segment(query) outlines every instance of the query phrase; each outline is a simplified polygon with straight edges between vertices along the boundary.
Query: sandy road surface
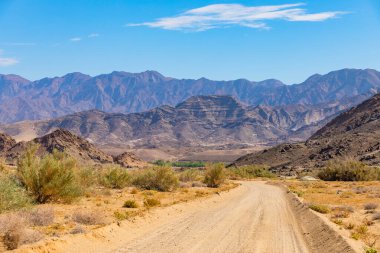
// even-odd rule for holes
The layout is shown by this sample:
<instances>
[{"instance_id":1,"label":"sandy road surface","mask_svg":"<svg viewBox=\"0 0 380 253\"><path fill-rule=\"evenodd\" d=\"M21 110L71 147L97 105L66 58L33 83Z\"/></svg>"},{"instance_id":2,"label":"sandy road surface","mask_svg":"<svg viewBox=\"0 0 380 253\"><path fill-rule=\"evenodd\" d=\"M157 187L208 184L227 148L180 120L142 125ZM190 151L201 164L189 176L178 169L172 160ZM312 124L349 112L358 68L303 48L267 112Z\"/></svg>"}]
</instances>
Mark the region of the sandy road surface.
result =
<instances>
[{"instance_id":1,"label":"sandy road surface","mask_svg":"<svg viewBox=\"0 0 380 253\"><path fill-rule=\"evenodd\" d=\"M237 192L222 197L224 201L216 201L199 208L183 211L181 215L171 217L153 224L149 230L136 231L136 235L125 240L125 245L111 251L119 253L126 252L153 252L157 253L164 252L208 252L235 252L276 253L306 253L310 252L306 244L295 217L286 199L285 192L278 187L259 182L244 182Z\"/></svg>"}]
</instances>

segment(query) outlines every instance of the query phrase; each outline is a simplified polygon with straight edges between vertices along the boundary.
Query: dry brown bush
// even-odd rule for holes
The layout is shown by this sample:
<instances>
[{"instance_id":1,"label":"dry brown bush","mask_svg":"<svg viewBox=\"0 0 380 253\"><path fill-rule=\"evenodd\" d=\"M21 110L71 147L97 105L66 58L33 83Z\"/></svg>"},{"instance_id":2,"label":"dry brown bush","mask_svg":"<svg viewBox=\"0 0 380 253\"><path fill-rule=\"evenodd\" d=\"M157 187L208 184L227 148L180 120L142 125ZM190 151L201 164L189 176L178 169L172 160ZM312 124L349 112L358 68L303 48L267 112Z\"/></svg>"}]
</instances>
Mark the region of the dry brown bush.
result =
<instances>
[{"instance_id":1,"label":"dry brown bush","mask_svg":"<svg viewBox=\"0 0 380 253\"><path fill-rule=\"evenodd\" d=\"M374 214L373 213L372 220L380 220L380 213L379 212Z\"/></svg>"},{"instance_id":2,"label":"dry brown bush","mask_svg":"<svg viewBox=\"0 0 380 253\"><path fill-rule=\"evenodd\" d=\"M100 225L105 224L105 220L103 215L100 212L94 211L81 210L73 213L72 218L75 222L86 225Z\"/></svg>"},{"instance_id":3,"label":"dry brown bush","mask_svg":"<svg viewBox=\"0 0 380 253\"><path fill-rule=\"evenodd\" d=\"M380 206L376 203L366 203L364 206L364 210L375 210Z\"/></svg>"},{"instance_id":4,"label":"dry brown bush","mask_svg":"<svg viewBox=\"0 0 380 253\"><path fill-rule=\"evenodd\" d=\"M30 223L34 226L47 226L53 223L54 221L54 210L52 207L46 206L44 207L40 207L33 210L28 213L27 218L29 222Z\"/></svg>"},{"instance_id":5,"label":"dry brown bush","mask_svg":"<svg viewBox=\"0 0 380 253\"><path fill-rule=\"evenodd\" d=\"M38 241L42 239L42 234L37 231L30 229L26 229L26 221L22 216L14 214L7 214L9 215L4 215L0 217L0 236L4 245L7 250L17 249L20 245L24 244L33 243Z\"/></svg>"}]
</instances>

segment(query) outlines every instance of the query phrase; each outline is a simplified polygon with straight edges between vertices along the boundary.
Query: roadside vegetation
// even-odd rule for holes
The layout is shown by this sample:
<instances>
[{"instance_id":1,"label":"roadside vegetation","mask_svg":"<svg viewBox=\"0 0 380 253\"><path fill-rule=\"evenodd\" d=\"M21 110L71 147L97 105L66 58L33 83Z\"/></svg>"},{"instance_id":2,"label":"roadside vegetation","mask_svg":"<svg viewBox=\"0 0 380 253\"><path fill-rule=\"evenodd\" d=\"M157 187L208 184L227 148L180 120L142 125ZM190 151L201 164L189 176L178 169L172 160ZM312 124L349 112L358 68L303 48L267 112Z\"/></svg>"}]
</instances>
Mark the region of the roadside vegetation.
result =
<instances>
[{"instance_id":1,"label":"roadside vegetation","mask_svg":"<svg viewBox=\"0 0 380 253\"><path fill-rule=\"evenodd\" d=\"M303 199L304 203L308 205L310 209L326 216L349 236L353 239L362 241L367 247L364 252L376 252L380 247L380 181L350 181L346 182L340 181L307 181L287 180L285 183L290 191L296 194ZM354 178L357 179L356 175Z\"/></svg>"},{"instance_id":2,"label":"roadside vegetation","mask_svg":"<svg viewBox=\"0 0 380 253\"><path fill-rule=\"evenodd\" d=\"M205 167L206 165L207 164L201 161L178 161L174 162L159 160L157 160L152 163L159 166L177 167L190 168L198 168Z\"/></svg>"},{"instance_id":3,"label":"roadside vegetation","mask_svg":"<svg viewBox=\"0 0 380 253\"><path fill-rule=\"evenodd\" d=\"M149 168L141 169L127 169L114 165L95 166L78 164L76 160L71 158L64 153L56 151L42 156L38 153L39 145L29 145L25 153L21 155L16 166L0 165L0 249L14 249L24 244L33 243L45 237L82 233L112 223L128 219L134 219L153 208L184 202L197 198L208 196L235 187L237 184L228 181L229 176L228 171L223 164L205 164L200 162L162 163L157 163Z\"/></svg>"},{"instance_id":4,"label":"roadside vegetation","mask_svg":"<svg viewBox=\"0 0 380 253\"><path fill-rule=\"evenodd\" d=\"M369 181L380 180L380 168L376 167L372 167L365 164L359 161L353 160L336 160L328 163L326 167L321 170L318 174L319 178L325 181Z\"/></svg>"},{"instance_id":5,"label":"roadside vegetation","mask_svg":"<svg viewBox=\"0 0 380 253\"><path fill-rule=\"evenodd\" d=\"M226 174L225 167L222 163L218 163L216 164L209 164L207 165L205 174L204 179L204 183L209 187L216 188L223 184L226 179Z\"/></svg>"},{"instance_id":6,"label":"roadside vegetation","mask_svg":"<svg viewBox=\"0 0 380 253\"><path fill-rule=\"evenodd\" d=\"M45 237L82 233L115 222L133 219L144 214L153 208L184 202L197 198L208 196L234 187L238 184L229 181L236 179L240 180L258 178L271 178L276 177L263 166L247 166L236 168L225 168L224 163L182 162L166 162L158 161L149 168L139 169L128 169L115 165L82 165L62 152L54 151L50 154L41 156L38 145L29 145L24 153L19 158L16 166L6 166L0 162L0 248L15 249L21 245L35 242Z\"/></svg>"},{"instance_id":7,"label":"roadside vegetation","mask_svg":"<svg viewBox=\"0 0 380 253\"><path fill-rule=\"evenodd\" d=\"M248 166L244 166L233 168L231 168L229 172L230 178L235 179L244 179L263 178L274 178L277 176L276 175L269 171L267 167L266 166L254 165L246 165Z\"/></svg>"}]
</instances>

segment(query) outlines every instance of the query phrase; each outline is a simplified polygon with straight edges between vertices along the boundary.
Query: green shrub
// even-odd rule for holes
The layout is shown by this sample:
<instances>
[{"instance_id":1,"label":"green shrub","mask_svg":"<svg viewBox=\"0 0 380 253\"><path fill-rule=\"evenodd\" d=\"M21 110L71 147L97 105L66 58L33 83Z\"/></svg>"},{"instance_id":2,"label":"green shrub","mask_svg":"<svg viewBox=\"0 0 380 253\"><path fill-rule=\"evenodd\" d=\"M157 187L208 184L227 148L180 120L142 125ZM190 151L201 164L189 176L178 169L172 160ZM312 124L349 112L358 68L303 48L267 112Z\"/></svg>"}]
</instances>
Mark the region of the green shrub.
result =
<instances>
[{"instance_id":1,"label":"green shrub","mask_svg":"<svg viewBox=\"0 0 380 253\"><path fill-rule=\"evenodd\" d=\"M205 163L200 161L196 161L192 162L191 161L187 162L184 161L180 162L182 161L178 162L172 162L171 166L172 165L174 167L183 167L192 168L201 167L205 167Z\"/></svg>"},{"instance_id":2,"label":"green shrub","mask_svg":"<svg viewBox=\"0 0 380 253\"><path fill-rule=\"evenodd\" d=\"M177 167L195 168L198 167L205 167L205 163L200 161L193 161L195 162L189 161L180 161L174 162L159 160L157 160L152 163L159 166Z\"/></svg>"},{"instance_id":3,"label":"green shrub","mask_svg":"<svg viewBox=\"0 0 380 253\"><path fill-rule=\"evenodd\" d=\"M93 186L97 184L99 175L99 170L95 168L91 167L78 167L75 171L75 175L80 186L85 190L87 190Z\"/></svg>"},{"instance_id":4,"label":"green shrub","mask_svg":"<svg viewBox=\"0 0 380 253\"><path fill-rule=\"evenodd\" d=\"M371 247L372 248L367 248L365 252L366 253L377 253L378 252L375 248Z\"/></svg>"},{"instance_id":5,"label":"green shrub","mask_svg":"<svg viewBox=\"0 0 380 253\"><path fill-rule=\"evenodd\" d=\"M161 204L160 200L153 198L148 198L144 200L144 206L150 208L150 207L159 206Z\"/></svg>"},{"instance_id":6,"label":"green shrub","mask_svg":"<svg viewBox=\"0 0 380 253\"><path fill-rule=\"evenodd\" d=\"M127 170L116 166L112 166L112 167L107 168L105 173L101 174L100 179L100 183L104 186L110 188L117 189L121 189L129 185L131 180L131 177Z\"/></svg>"},{"instance_id":7,"label":"green shrub","mask_svg":"<svg viewBox=\"0 0 380 253\"><path fill-rule=\"evenodd\" d=\"M224 164L220 163L216 163L218 164L210 164L206 165L207 170L206 170L204 182L208 187L216 188L220 186L220 185L224 183L226 176Z\"/></svg>"},{"instance_id":8,"label":"green shrub","mask_svg":"<svg viewBox=\"0 0 380 253\"><path fill-rule=\"evenodd\" d=\"M138 208L138 205L135 200L126 200L123 205L124 208Z\"/></svg>"},{"instance_id":9,"label":"green shrub","mask_svg":"<svg viewBox=\"0 0 380 253\"><path fill-rule=\"evenodd\" d=\"M17 174L20 181L32 197L39 203L45 203L49 201L64 201L68 202L81 195L81 190L79 185L76 180L74 173L74 169L76 168L76 160L69 158L63 153L55 151L51 154L45 155L41 160L35 155L38 149L38 145L29 145L25 153L20 158L18 162Z\"/></svg>"},{"instance_id":10,"label":"green shrub","mask_svg":"<svg viewBox=\"0 0 380 253\"><path fill-rule=\"evenodd\" d=\"M154 168L144 169L135 173L132 183L135 186L139 188L149 190L168 191L172 191L177 188L179 183L178 178L175 174L170 167L152 167Z\"/></svg>"},{"instance_id":11,"label":"green shrub","mask_svg":"<svg viewBox=\"0 0 380 253\"><path fill-rule=\"evenodd\" d=\"M191 182L199 180L199 178L201 175L200 171L199 171L196 169L186 169L186 170L180 173L179 176L179 180L182 182Z\"/></svg>"},{"instance_id":12,"label":"green shrub","mask_svg":"<svg viewBox=\"0 0 380 253\"><path fill-rule=\"evenodd\" d=\"M234 178L247 178L247 179L260 177L267 178L272 178L276 177L276 175L269 171L266 167L254 165L246 165L248 166L243 166L231 169L230 171L230 175Z\"/></svg>"},{"instance_id":13,"label":"green shrub","mask_svg":"<svg viewBox=\"0 0 380 253\"><path fill-rule=\"evenodd\" d=\"M129 216L128 212L124 212L116 211L114 213L114 217L118 220L120 221L125 220L129 217Z\"/></svg>"},{"instance_id":14,"label":"green shrub","mask_svg":"<svg viewBox=\"0 0 380 253\"><path fill-rule=\"evenodd\" d=\"M312 204L309 207L310 209L320 213L325 214L329 213L331 211L330 208L324 205Z\"/></svg>"},{"instance_id":15,"label":"green shrub","mask_svg":"<svg viewBox=\"0 0 380 253\"><path fill-rule=\"evenodd\" d=\"M332 161L327 164L327 166L318 173L318 177L323 180L328 181L366 181L379 180L379 169L377 168L371 167L361 162L354 160L348 160L342 161L338 160L336 161Z\"/></svg>"},{"instance_id":16,"label":"green shrub","mask_svg":"<svg viewBox=\"0 0 380 253\"><path fill-rule=\"evenodd\" d=\"M0 175L0 213L4 212L5 211L16 210L24 207L30 204L31 203L30 199L25 190L21 187L13 180L9 177L4 175Z\"/></svg>"}]
</instances>

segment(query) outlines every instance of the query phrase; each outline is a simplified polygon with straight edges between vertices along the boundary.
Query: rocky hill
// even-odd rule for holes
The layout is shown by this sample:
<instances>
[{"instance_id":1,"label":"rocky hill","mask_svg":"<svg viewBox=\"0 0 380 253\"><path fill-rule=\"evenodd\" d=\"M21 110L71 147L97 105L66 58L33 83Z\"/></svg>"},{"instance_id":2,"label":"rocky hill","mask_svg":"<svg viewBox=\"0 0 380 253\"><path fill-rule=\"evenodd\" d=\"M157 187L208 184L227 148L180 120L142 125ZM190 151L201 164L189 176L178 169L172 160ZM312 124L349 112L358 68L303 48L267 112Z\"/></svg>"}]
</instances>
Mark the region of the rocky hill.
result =
<instances>
[{"instance_id":1,"label":"rocky hill","mask_svg":"<svg viewBox=\"0 0 380 253\"><path fill-rule=\"evenodd\" d=\"M0 133L0 153L2 153L8 150L14 146L15 144L16 146L16 141L10 136L6 134Z\"/></svg>"},{"instance_id":2,"label":"rocky hill","mask_svg":"<svg viewBox=\"0 0 380 253\"><path fill-rule=\"evenodd\" d=\"M380 73L374 70L343 69L331 72L325 75L314 75L302 83L293 85L286 85L277 80L271 79L259 82L254 82L243 79L231 81L214 81L203 78L197 80L187 79L178 79L166 77L155 71L151 71L135 74L124 72L114 72L93 77L80 73L72 73L61 77L47 78L34 81L30 81L15 75L0 75L0 123L7 123L24 120L30 120L49 119L77 112L95 109L107 112L123 113L142 112L164 105L174 106L193 96L204 95L231 95L247 105L279 106L299 104L309 106L328 104L359 96L369 97L377 93L380 89Z\"/></svg>"},{"instance_id":3,"label":"rocky hill","mask_svg":"<svg viewBox=\"0 0 380 253\"><path fill-rule=\"evenodd\" d=\"M116 113L107 113L95 110L77 113L46 121L18 123L0 127L1 131L9 134L19 139L26 136L25 131L29 131L29 137L41 136L51 132L58 128L66 129L87 140L98 145L114 145L130 149L137 148L175 147L179 148L186 147L202 147L222 149L227 148L238 148L255 145L271 145L286 141L297 141L306 139L329 120L342 111L347 109L363 97L359 96L354 99L339 103L332 102L319 105L259 106L246 106L230 96L214 95L212 96L198 96L192 97L174 107L168 106L163 106L141 113L124 114Z\"/></svg>"},{"instance_id":4,"label":"rocky hill","mask_svg":"<svg viewBox=\"0 0 380 253\"><path fill-rule=\"evenodd\" d=\"M235 165L256 164L265 164L270 166L275 169L282 170L309 168L319 167L323 166L329 161L333 159L338 159L353 158L364 162L368 164L380 164L380 95L375 95L374 97L343 113L331 121L309 138L306 142L293 144L282 144L273 148L241 157L234 163Z\"/></svg>"},{"instance_id":5,"label":"rocky hill","mask_svg":"<svg viewBox=\"0 0 380 253\"><path fill-rule=\"evenodd\" d=\"M115 157L109 155L96 148L94 145L64 129L58 129L50 133L39 138L36 138L30 141L39 144L40 147L38 151L38 155L42 155L48 153L52 153L54 149L63 152L72 157L77 159L79 162L87 164L90 163L100 164L113 163L119 164L124 167L136 167L145 166L145 163L137 158L131 153L124 153ZM7 161L14 164L18 157L24 152L28 145L28 142L17 142L8 136L0 134L0 143L6 143L1 150L1 155L6 158Z\"/></svg>"}]
</instances>

